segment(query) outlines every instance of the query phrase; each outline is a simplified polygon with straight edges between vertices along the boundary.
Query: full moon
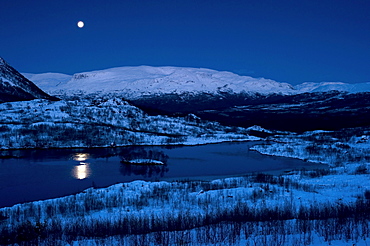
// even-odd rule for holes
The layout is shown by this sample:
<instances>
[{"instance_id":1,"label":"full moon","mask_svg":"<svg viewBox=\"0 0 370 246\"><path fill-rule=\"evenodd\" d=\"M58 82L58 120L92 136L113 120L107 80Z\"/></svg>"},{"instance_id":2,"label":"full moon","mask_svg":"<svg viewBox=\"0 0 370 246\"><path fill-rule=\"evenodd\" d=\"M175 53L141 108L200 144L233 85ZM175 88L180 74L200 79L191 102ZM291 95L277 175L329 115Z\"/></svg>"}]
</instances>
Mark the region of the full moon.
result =
<instances>
[{"instance_id":1,"label":"full moon","mask_svg":"<svg viewBox=\"0 0 370 246\"><path fill-rule=\"evenodd\" d=\"M77 24L77 25L79 28L83 28L84 26L84 22L83 21L79 21Z\"/></svg>"}]
</instances>

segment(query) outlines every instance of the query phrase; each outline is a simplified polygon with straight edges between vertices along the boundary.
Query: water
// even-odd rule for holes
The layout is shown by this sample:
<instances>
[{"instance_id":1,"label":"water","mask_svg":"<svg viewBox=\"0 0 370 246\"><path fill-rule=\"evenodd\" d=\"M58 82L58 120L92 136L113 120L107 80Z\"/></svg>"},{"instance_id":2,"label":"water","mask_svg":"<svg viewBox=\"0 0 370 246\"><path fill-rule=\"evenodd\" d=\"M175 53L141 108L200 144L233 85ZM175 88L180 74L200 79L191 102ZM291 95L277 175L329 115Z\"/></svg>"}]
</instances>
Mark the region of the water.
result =
<instances>
[{"instance_id":1,"label":"water","mask_svg":"<svg viewBox=\"0 0 370 246\"><path fill-rule=\"evenodd\" d=\"M294 159L266 156L247 149L256 143L226 143L197 146L173 147L158 147L160 146L85 149L24 150L4 151L0 153L8 158L0 160L0 207L9 206L19 203L63 196L79 192L91 186L104 187L121 182L127 182L140 179L153 181L157 180L206 179L221 177L242 175L248 173L301 168L304 167L308 168L319 165ZM165 166L143 166L120 164L121 159L154 158L166 162Z\"/></svg>"}]
</instances>

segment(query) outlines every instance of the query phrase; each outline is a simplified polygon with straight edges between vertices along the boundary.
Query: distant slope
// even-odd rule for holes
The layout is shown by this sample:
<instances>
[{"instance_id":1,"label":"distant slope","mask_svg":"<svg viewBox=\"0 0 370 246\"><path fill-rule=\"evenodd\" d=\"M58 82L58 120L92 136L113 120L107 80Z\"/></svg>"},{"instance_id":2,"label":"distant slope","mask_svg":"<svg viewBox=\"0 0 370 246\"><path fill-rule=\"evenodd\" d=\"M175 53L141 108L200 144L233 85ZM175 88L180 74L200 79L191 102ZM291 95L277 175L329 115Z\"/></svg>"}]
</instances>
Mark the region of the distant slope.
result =
<instances>
[{"instance_id":1,"label":"distant slope","mask_svg":"<svg viewBox=\"0 0 370 246\"><path fill-rule=\"evenodd\" d=\"M2 58L0 56L0 102L2 102L28 100L39 98L46 99L56 99L50 96L40 89L38 87L12 67Z\"/></svg>"}]
</instances>

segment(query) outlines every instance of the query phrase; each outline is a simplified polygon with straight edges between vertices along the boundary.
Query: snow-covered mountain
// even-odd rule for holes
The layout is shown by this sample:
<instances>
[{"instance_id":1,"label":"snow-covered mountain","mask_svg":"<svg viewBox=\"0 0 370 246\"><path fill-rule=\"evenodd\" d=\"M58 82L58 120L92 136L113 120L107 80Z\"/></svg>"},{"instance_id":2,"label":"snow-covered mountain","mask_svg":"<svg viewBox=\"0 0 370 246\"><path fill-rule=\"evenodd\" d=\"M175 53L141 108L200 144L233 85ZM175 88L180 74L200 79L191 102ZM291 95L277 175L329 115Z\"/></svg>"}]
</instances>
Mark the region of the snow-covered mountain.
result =
<instances>
[{"instance_id":1,"label":"snow-covered mountain","mask_svg":"<svg viewBox=\"0 0 370 246\"><path fill-rule=\"evenodd\" d=\"M11 66L2 58L0 56L0 102L10 101L29 100L37 98L48 99L54 99L36 86L36 85L26 78Z\"/></svg>"},{"instance_id":2,"label":"snow-covered mountain","mask_svg":"<svg viewBox=\"0 0 370 246\"><path fill-rule=\"evenodd\" d=\"M209 69L199 68L163 67L137 66L139 67L121 67L83 73L74 74L67 82L68 75L64 76L60 74L23 74L27 77L32 80L39 86L46 91L52 94L66 93L71 94L78 92L89 93L119 93L130 99L137 98L143 96L163 94L204 93L216 94L219 93L255 93L270 94L274 93L289 94L294 94L294 88L290 85L286 83L279 83L270 79L258 78L254 78L247 76L240 76L230 72L222 72ZM45 82L50 81L50 83Z\"/></svg>"},{"instance_id":3,"label":"snow-covered mountain","mask_svg":"<svg viewBox=\"0 0 370 246\"><path fill-rule=\"evenodd\" d=\"M79 73L72 75L74 76L56 73L33 74L25 73L24 76L34 82L42 89L51 94L58 94L65 93L69 95L77 93L119 93L130 99L134 99L142 96L146 96L162 94L181 94L186 93L197 94L202 93L217 94L221 93L274 94L290 95L311 92L325 92L335 90L353 93L370 91L370 83L348 84L339 82L305 83L295 86L285 83L280 83L270 79L242 76L229 72L200 68L138 66L136 67L121 67L89 72Z\"/></svg>"}]
</instances>

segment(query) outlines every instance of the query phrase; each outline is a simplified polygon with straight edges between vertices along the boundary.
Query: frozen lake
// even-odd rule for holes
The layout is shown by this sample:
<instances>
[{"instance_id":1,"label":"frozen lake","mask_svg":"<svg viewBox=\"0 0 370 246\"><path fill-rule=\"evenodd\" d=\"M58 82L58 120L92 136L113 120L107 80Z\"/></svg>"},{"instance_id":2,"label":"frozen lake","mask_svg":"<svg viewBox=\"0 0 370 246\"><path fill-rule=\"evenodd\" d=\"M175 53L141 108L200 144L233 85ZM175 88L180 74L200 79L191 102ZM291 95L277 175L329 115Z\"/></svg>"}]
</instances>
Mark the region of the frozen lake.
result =
<instances>
[{"instance_id":1,"label":"frozen lake","mask_svg":"<svg viewBox=\"0 0 370 246\"><path fill-rule=\"evenodd\" d=\"M128 182L139 179L152 181L161 180L179 180L183 179L196 180L201 180L222 177L243 175L248 173L285 170L303 168L319 168L325 166L293 159L278 157L266 156L247 149L256 142L243 142L239 143L225 143L196 146L173 147L159 146L109 148L81 149L24 150L3 151L2 155L8 157L0 160L0 207L9 206L18 203L58 197L79 192L91 186L104 187L121 182ZM143 166L120 164L121 159L149 158L164 159L168 163L164 166Z\"/></svg>"}]
</instances>

